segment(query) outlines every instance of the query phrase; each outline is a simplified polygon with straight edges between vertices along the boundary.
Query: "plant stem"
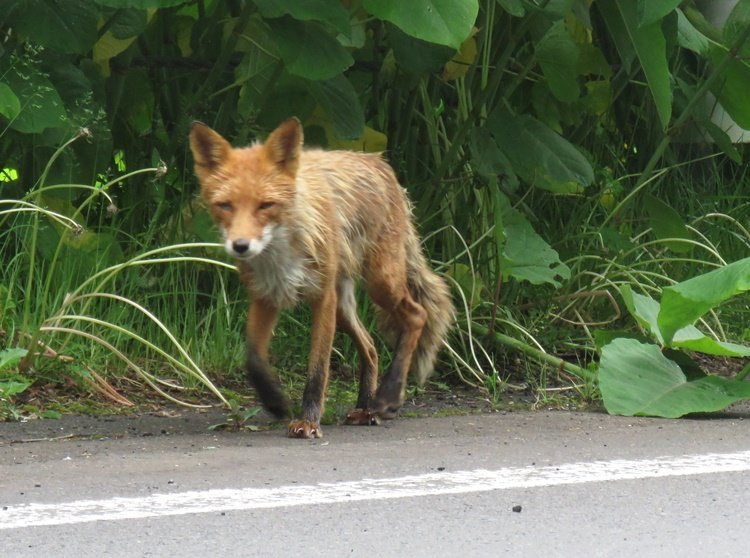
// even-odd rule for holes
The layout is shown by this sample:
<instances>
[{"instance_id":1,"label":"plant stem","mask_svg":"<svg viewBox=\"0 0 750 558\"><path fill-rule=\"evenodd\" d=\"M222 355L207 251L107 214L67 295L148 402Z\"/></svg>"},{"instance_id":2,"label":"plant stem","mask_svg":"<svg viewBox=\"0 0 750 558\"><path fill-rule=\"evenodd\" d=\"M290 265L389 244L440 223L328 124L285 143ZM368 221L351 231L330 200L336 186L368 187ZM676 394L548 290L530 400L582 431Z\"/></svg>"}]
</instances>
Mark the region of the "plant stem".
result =
<instances>
[{"instance_id":1,"label":"plant stem","mask_svg":"<svg viewBox=\"0 0 750 558\"><path fill-rule=\"evenodd\" d=\"M470 326L471 330L483 336L487 336L491 340L497 343L506 345L529 356L534 359L566 371L587 382L594 382L596 378L596 374L584 368L544 352L529 345L519 340L495 331L490 333L488 329L481 325L471 321Z\"/></svg>"},{"instance_id":2,"label":"plant stem","mask_svg":"<svg viewBox=\"0 0 750 558\"><path fill-rule=\"evenodd\" d=\"M28 276L24 295L23 314L21 329L22 333L28 331L31 310L31 301L36 298L31 292L33 287L36 262L37 241L39 228L39 213L35 212L33 216L31 231L31 237L29 249L29 253ZM67 141L55 151L46 164L38 182L36 190L32 197L32 201L38 208L40 205L41 195L40 191L44 187L47 176L50 171L53 164L68 146L80 138L84 137L88 134L88 130L81 130L75 136ZM29 352L20 365L21 369L26 367L28 358L32 358L35 351L36 334L29 346Z\"/></svg>"}]
</instances>

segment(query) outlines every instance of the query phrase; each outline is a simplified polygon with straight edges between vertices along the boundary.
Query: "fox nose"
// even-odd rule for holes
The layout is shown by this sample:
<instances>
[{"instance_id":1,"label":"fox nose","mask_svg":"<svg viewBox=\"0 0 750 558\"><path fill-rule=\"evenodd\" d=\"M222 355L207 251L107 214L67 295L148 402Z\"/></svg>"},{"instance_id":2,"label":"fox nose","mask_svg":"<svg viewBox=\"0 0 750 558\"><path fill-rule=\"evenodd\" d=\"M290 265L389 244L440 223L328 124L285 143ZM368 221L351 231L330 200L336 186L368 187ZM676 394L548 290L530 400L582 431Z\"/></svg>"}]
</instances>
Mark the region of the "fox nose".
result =
<instances>
[{"instance_id":1,"label":"fox nose","mask_svg":"<svg viewBox=\"0 0 750 558\"><path fill-rule=\"evenodd\" d=\"M232 242L232 248L236 254L244 254L248 251L250 246L250 242L246 239L237 239Z\"/></svg>"}]
</instances>

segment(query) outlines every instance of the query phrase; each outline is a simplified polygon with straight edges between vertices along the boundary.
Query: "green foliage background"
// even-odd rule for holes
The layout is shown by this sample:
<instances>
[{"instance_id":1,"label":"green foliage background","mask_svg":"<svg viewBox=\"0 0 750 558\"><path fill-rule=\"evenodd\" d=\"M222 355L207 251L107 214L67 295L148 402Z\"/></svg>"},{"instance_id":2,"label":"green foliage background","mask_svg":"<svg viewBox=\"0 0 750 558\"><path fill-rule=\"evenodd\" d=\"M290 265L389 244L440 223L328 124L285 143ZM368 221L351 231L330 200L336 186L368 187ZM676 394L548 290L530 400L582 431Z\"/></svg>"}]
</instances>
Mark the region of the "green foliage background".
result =
<instances>
[{"instance_id":1,"label":"green foliage background","mask_svg":"<svg viewBox=\"0 0 750 558\"><path fill-rule=\"evenodd\" d=\"M59 325L72 304L65 293L89 296L70 325L118 348L155 382L173 374L189 387L184 370L228 370L238 363L244 300L231 273L208 260L220 253L205 243L216 239L207 216L195 202L196 185L185 140L191 120L201 119L241 146L263 136L292 114L303 120L308 145L384 151L409 191L429 254L453 285L461 314L445 367L470 382L500 390L514 375L505 368L504 351L492 341L474 339L474 324L544 348L584 367L596 350L592 328L619 325L619 285L632 283L645 293L750 254L748 173L741 163L745 151L711 115L719 104L738 125L750 129L750 40L750 1L740 0L722 27L710 24L694 1L600 0L5 0L0 15L0 241L2 248L0 325L5 345L30 348L40 339L108 369L112 352L89 340L71 344ZM297 369L305 353L297 315L280 327L281 367ZM162 265L123 265L155 248L180 244L170 252L186 259ZM176 364L132 334L162 347L173 343L182 349ZM110 279L91 282L92 274L114 267ZM118 293L141 307L102 296L103 291ZM748 318L747 307L739 305L732 315ZM543 387L538 373L523 381ZM728 327L729 333L741 337L743 329ZM84 367L67 371L88 377Z\"/></svg>"}]
</instances>

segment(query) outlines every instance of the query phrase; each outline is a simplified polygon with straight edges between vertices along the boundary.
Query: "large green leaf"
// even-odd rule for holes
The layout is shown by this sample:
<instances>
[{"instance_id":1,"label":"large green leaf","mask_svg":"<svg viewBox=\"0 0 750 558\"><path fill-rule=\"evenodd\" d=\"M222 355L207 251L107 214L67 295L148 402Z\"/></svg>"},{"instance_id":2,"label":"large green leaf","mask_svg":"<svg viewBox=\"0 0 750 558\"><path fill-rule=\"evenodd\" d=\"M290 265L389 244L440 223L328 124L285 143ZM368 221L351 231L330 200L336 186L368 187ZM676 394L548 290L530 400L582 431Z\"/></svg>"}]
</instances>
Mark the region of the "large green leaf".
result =
<instances>
[{"instance_id":1,"label":"large green leaf","mask_svg":"<svg viewBox=\"0 0 750 558\"><path fill-rule=\"evenodd\" d=\"M148 78L148 74L145 70L139 69L128 72L125 82L129 95L123 97L122 102L121 111L128 124L137 134L146 135L152 131L154 109L157 100L150 86L151 82Z\"/></svg>"},{"instance_id":2,"label":"large green leaf","mask_svg":"<svg viewBox=\"0 0 750 558\"><path fill-rule=\"evenodd\" d=\"M594 176L592 167L586 158L570 143L543 123L528 115L517 116L502 108L494 111L488 118L487 125L497 144L511 163L515 172L530 184L558 193L579 193L593 181Z\"/></svg>"},{"instance_id":3,"label":"large green leaf","mask_svg":"<svg viewBox=\"0 0 750 558\"><path fill-rule=\"evenodd\" d=\"M637 3L632 0L599 0L597 4L612 34L616 46L624 62L628 64L634 51L644 72L649 89L656 106L662 128L666 128L671 118L672 108L672 94L670 82L670 75L666 52L666 41L659 21L644 25L640 25L637 7Z\"/></svg>"},{"instance_id":4,"label":"large green leaf","mask_svg":"<svg viewBox=\"0 0 750 558\"><path fill-rule=\"evenodd\" d=\"M279 17L287 14L298 20L307 21L311 20L325 22L329 24L342 34L349 36L351 31L351 27L349 15L340 2L327 0L253 0L263 16L270 18Z\"/></svg>"},{"instance_id":5,"label":"large green leaf","mask_svg":"<svg viewBox=\"0 0 750 558\"><path fill-rule=\"evenodd\" d=\"M20 102L18 98L13 91L7 84L0 82L0 115L4 116L9 119L13 119L17 116L21 109Z\"/></svg>"},{"instance_id":6,"label":"large green leaf","mask_svg":"<svg viewBox=\"0 0 750 558\"><path fill-rule=\"evenodd\" d=\"M551 92L559 100L565 102L574 102L580 95L580 87L577 77L577 70L579 54L579 49L574 41L564 20L559 20L551 26L536 46L536 57L546 78Z\"/></svg>"},{"instance_id":7,"label":"large green leaf","mask_svg":"<svg viewBox=\"0 0 750 558\"><path fill-rule=\"evenodd\" d=\"M636 54L629 36L628 31L618 11L615 0L598 0L596 5L604 20L609 32L608 34L615 46L621 60L622 65L626 71L630 71L632 65L636 58Z\"/></svg>"},{"instance_id":8,"label":"large green leaf","mask_svg":"<svg viewBox=\"0 0 750 558\"><path fill-rule=\"evenodd\" d=\"M365 124L363 110L356 91L347 78L342 74L331 79L312 84L311 92L323 109L331 122L336 136L340 139L355 139L361 137Z\"/></svg>"},{"instance_id":9,"label":"large green leaf","mask_svg":"<svg viewBox=\"0 0 750 558\"><path fill-rule=\"evenodd\" d=\"M454 49L421 40L407 34L394 25L387 24L388 34L396 61L400 69L408 73L420 75L426 73L433 73L441 70L444 66L456 53Z\"/></svg>"},{"instance_id":10,"label":"large green leaf","mask_svg":"<svg viewBox=\"0 0 750 558\"><path fill-rule=\"evenodd\" d=\"M712 90L719 100L722 106L735 122L742 128L750 129L750 103L748 103L748 84L750 84L750 66L743 60L735 58L730 60L725 70L723 78ZM718 45L711 44L710 57L713 63L718 65L728 54L725 48Z\"/></svg>"},{"instance_id":11,"label":"large green leaf","mask_svg":"<svg viewBox=\"0 0 750 558\"><path fill-rule=\"evenodd\" d=\"M94 0L95 3L105 6L116 8L138 8L142 9L151 8L165 8L175 6L184 3L186 0Z\"/></svg>"},{"instance_id":12,"label":"large green leaf","mask_svg":"<svg viewBox=\"0 0 750 558\"><path fill-rule=\"evenodd\" d=\"M724 130L710 120L705 120L700 122L701 125L711 137L717 146L725 155L738 164L742 164L742 156L730 137Z\"/></svg>"},{"instance_id":13,"label":"large green leaf","mask_svg":"<svg viewBox=\"0 0 750 558\"><path fill-rule=\"evenodd\" d=\"M605 407L610 414L630 416L637 415L676 418L689 413L718 411L739 400L750 398L750 382L736 381L717 376L704 375L689 379L677 363L667 358L656 345L644 344L636 340L619 338L603 347L599 370L599 385Z\"/></svg>"},{"instance_id":14,"label":"large green leaf","mask_svg":"<svg viewBox=\"0 0 750 558\"><path fill-rule=\"evenodd\" d=\"M516 189L519 183L518 179L509 160L499 148L486 127L475 127L468 133L472 156L473 170L484 178L497 180L503 186L506 191L512 191Z\"/></svg>"},{"instance_id":15,"label":"large green leaf","mask_svg":"<svg viewBox=\"0 0 750 558\"><path fill-rule=\"evenodd\" d=\"M659 239L690 239L690 234L682 218L679 213L666 203L652 195L645 195L644 202L645 208L649 217L649 223L655 236ZM691 251L692 245L688 243L676 241L669 241L665 243L673 252L680 253Z\"/></svg>"},{"instance_id":16,"label":"large green leaf","mask_svg":"<svg viewBox=\"0 0 750 558\"><path fill-rule=\"evenodd\" d=\"M314 22L296 20L288 16L268 20L268 24L271 29L276 40L278 50L289 73L313 80L323 80L332 78L344 71L353 64L353 59L346 49L318 23Z\"/></svg>"},{"instance_id":17,"label":"large green leaf","mask_svg":"<svg viewBox=\"0 0 750 558\"><path fill-rule=\"evenodd\" d=\"M363 7L374 16L391 22L410 35L429 42L449 46L458 50L463 42L469 35L476 20L478 11L478 0L362 0Z\"/></svg>"},{"instance_id":18,"label":"large green leaf","mask_svg":"<svg viewBox=\"0 0 750 558\"><path fill-rule=\"evenodd\" d=\"M681 348L712 355L735 357L741 357L750 356L750 347L728 342L719 341L705 334L693 325L688 325L679 329L667 345L674 348ZM664 338L658 324L658 317L661 308L659 302L646 295L635 293L629 285L624 285L619 289L625 305L629 312L643 328L653 336L660 344L664 344Z\"/></svg>"},{"instance_id":19,"label":"large green leaf","mask_svg":"<svg viewBox=\"0 0 750 558\"><path fill-rule=\"evenodd\" d=\"M567 16L572 11L574 4L580 0L546 0L543 2L538 2L540 8L546 15L554 19L561 19Z\"/></svg>"},{"instance_id":20,"label":"large green leaf","mask_svg":"<svg viewBox=\"0 0 750 558\"><path fill-rule=\"evenodd\" d=\"M86 53L97 40L97 8L91 0L6 0L3 11L8 10L5 25L11 27L17 32L27 37L33 42L63 53Z\"/></svg>"},{"instance_id":21,"label":"large green leaf","mask_svg":"<svg viewBox=\"0 0 750 558\"><path fill-rule=\"evenodd\" d=\"M750 347L734 343L718 341L711 337L706 335L693 325L683 327L675 333L671 342L671 347L686 349L692 351L710 355L732 357L750 357Z\"/></svg>"},{"instance_id":22,"label":"large green leaf","mask_svg":"<svg viewBox=\"0 0 750 558\"><path fill-rule=\"evenodd\" d=\"M722 302L743 292L750 290L750 258L746 258L723 267L664 289L658 319L659 328L666 343L670 342L677 331L686 326L691 324L702 315Z\"/></svg>"},{"instance_id":23,"label":"large green leaf","mask_svg":"<svg viewBox=\"0 0 750 558\"><path fill-rule=\"evenodd\" d=\"M65 126L67 116L62 99L48 78L31 67L19 63L3 76L20 101L20 111L11 122L11 127L21 132L28 133L40 133L49 128Z\"/></svg>"},{"instance_id":24,"label":"large green leaf","mask_svg":"<svg viewBox=\"0 0 750 558\"><path fill-rule=\"evenodd\" d=\"M524 6L522 0L497 0L498 4L507 12L512 15L518 17L522 17L525 12Z\"/></svg>"},{"instance_id":25,"label":"large green leaf","mask_svg":"<svg viewBox=\"0 0 750 558\"><path fill-rule=\"evenodd\" d=\"M147 28L148 24L147 12L145 10L133 9L121 9L116 12L112 18L112 23L109 29L115 39L125 39L139 35Z\"/></svg>"},{"instance_id":26,"label":"large green leaf","mask_svg":"<svg viewBox=\"0 0 750 558\"><path fill-rule=\"evenodd\" d=\"M708 38L695 27L688 19L681 10L678 10L678 44L682 47L690 50L698 54L705 55L709 53L710 43Z\"/></svg>"},{"instance_id":27,"label":"large green leaf","mask_svg":"<svg viewBox=\"0 0 750 558\"><path fill-rule=\"evenodd\" d=\"M634 292L629 284L625 284L620 287L620 293L627 309L631 315L641 327L652 335L659 343L663 343L663 339L657 323L657 319L659 310L659 303L651 297Z\"/></svg>"},{"instance_id":28,"label":"large green leaf","mask_svg":"<svg viewBox=\"0 0 750 558\"><path fill-rule=\"evenodd\" d=\"M638 22L640 26L652 24L660 20L679 6L682 0L638 0L637 4Z\"/></svg>"},{"instance_id":29,"label":"large green leaf","mask_svg":"<svg viewBox=\"0 0 750 558\"><path fill-rule=\"evenodd\" d=\"M523 215L511 207L506 197L502 193L497 192L502 210L502 220L501 225L504 229L501 267L504 278L512 277L535 284L549 283L557 287L561 286L557 278L566 279L570 278L570 269L559 260L559 254L545 241L536 233L531 225Z\"/></svg>"},{"instance_id":30,"label":"large green leaf","mask_svg":"<svg viewBox=\"0 0 750 558\"><path fill-rule=\"evenodd\" d=\"M723 31L724 44L728 46L733 46L739 39L741 35L750 25L750 0L738 0L724 24ZM739 50L744 59L750 54L750 41L745 41Z\"/></svg>"}]
</instances>

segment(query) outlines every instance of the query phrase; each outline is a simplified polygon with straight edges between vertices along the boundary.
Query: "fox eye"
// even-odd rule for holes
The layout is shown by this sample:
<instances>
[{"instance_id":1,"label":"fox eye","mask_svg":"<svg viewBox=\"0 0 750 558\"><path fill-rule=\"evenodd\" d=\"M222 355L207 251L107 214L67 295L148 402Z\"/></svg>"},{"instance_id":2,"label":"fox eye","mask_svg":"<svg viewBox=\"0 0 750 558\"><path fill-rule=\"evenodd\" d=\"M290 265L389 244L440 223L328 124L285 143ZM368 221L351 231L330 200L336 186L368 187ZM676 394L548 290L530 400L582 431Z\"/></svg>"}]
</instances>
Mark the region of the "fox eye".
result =
<instances>
[{"instance_id":1,"label":"fox eye","mask_svg":"<svg viewBox=\"0 0 750 558\"><path fill-rule=\"evenodd\" d=\"M261 210L269 209L275 205L275 202L271 201L264 201L259 204L258 208Z\"/></svg>"},{"instance_id":2,"label":"fox eye","mask_svg":"<svg viewBox=\"0 0 750 558\"><path fill-rule=\"evenodd\" d=\"M215 204L220 210L230 212L233 210L233 205L229 202L219 202Z\"/></svg>"}]
</instances>

